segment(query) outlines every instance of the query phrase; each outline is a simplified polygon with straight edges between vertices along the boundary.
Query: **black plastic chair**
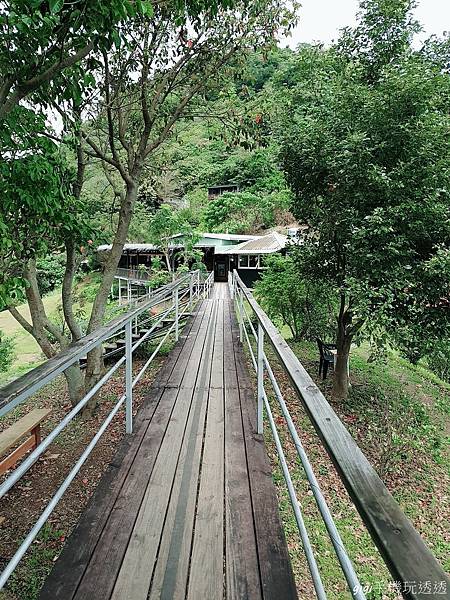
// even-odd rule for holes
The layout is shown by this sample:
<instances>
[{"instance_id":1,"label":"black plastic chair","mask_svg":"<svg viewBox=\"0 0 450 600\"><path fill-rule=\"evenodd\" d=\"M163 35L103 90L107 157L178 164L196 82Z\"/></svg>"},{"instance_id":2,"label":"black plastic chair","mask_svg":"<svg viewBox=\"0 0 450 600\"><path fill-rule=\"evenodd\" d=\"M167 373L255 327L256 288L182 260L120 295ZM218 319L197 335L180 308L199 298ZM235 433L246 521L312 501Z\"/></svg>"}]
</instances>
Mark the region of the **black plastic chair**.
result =
<instances>
[{"instance_id":1,"label":"black plastic chair","mask_svg":"<svg viewBox=\"0 0 450 600\"><path fill-rule=\"evenodd\" d=\"M322 342L319 338L316 338L319 350L320 355L319 368L319 377L322 373L323 380L327 379L326 378L329 366L330 365L334 366L334 354L331 352L337 348L336 344L326 343Z\"/></svg>"}]
</instances>

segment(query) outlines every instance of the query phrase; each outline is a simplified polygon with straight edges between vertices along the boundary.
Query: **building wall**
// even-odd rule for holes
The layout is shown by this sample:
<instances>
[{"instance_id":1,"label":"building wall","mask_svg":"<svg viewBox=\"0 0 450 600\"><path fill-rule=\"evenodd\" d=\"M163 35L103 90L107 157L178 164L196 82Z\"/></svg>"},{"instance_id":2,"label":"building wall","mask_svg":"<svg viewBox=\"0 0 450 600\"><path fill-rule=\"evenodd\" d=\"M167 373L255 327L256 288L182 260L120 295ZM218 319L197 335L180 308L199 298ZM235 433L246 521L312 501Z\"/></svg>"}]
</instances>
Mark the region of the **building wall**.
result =
<instances>
[{"instance_id":1,"label":"building wall","mask_svg":"<svg viewBox=\"0 0 450 600\"><path fill-rule=\"evenodd\" d=\"M254 287L255 282L259 279L264 270L260 269L237 269L237 273L245 285L250 288Z\"/></svg>"}]
</instances>

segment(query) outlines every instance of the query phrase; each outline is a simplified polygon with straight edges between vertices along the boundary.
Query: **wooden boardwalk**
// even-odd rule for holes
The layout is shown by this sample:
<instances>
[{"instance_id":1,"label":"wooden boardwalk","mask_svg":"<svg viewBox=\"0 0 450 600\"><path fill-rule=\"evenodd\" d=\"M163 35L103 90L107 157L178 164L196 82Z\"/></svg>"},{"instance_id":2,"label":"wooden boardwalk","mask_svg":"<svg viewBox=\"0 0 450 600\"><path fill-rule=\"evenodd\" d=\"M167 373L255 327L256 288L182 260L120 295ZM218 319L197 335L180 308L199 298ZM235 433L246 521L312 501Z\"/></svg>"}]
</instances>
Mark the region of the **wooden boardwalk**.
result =
<instances>
[{"instance_id":1,"label":"wooden boardwalk","mask_svg":"<svg viewBox=\"0 0 450 600\"><path fill-rule=\"evenodd\" d=\"M41 600L148 600L291 599L297 596L283 532L280 524L276 495L262 439L255 432L255 399L236 332L236 323L226 284L215 284L211 300L203 301L187 325L180 340L166 360L136 418L134 433L126 438L57 562L40 595Z\"/></svg>"}]
</instances>

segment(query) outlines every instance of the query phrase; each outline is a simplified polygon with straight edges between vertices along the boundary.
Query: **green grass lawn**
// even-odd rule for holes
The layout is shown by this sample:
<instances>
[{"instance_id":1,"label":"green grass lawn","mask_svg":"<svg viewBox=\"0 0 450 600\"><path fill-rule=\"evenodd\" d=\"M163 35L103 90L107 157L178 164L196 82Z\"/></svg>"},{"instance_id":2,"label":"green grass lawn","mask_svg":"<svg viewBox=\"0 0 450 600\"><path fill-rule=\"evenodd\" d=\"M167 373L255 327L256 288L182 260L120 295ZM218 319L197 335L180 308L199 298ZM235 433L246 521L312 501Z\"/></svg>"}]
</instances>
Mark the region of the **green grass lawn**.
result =
<instances>
[{"instance_id":1,"label":"green grass lawn","mask_svg":"<svg viewBox=\"0 0 450 600\"><path fill-rule=\"evenodd\" d=\"M31 335L22 328L22 327L7 310L0 312L0 329L5 336L14 338L16 357L13 367L6 373L0 374L0 380L10 378L12 374L25 370L29 368L42 360L43 355L37 343ZM61 293L60 289L56 289L43 298L44 305L48 314L54 316L57 311L57 306L61 298ZM30 322L30 312L27 304L23 304L17 307L20 313Z\"/></svg>"},{"instance_id":2,"label":"green grass lawn","mask_svg":"<svg viewBox=\"0 0 450 600\"><path fill-rule=\"evenodd\" d=\"M16 357L12 366L7 372L0 373L0 386L28 371L39 364L44 360L44 356L35 340L11 315L8 311L1 311L0 316L0 330L6 336L14 339ZM78 299L74 306L75 311L82 306L84 314L89 315L100 276L98 273L91 273L78 284L76 288ZM61 304L61 286L44 296L43 301L48 316L52 319L57 318L58 308ZM17 307L20 313L30 322L30 311L26 303Z\"/></svg>"}]
</instances>

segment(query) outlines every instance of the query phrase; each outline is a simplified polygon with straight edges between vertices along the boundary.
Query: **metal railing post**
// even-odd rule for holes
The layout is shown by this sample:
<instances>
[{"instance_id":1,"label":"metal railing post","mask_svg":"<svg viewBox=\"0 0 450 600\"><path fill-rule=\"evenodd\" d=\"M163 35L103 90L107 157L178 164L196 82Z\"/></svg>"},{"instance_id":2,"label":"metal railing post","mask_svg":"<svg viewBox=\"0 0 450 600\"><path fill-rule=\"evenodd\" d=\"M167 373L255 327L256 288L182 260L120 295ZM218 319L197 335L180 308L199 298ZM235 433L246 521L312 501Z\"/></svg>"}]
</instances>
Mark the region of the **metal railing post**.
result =
<instances>
[{"instance_id":1,"label":"metal railing post","mask_svg":"<svg viewBox=\"0 0 450 600\"><path fill-rule=\"evenodd\" d=\"M175 290L174 302L175 308L175 340L178 341L179 339L179 290L178 286Z\"/></svg>"},{"instance_id":2,"label":"metal railing post","mask_svg":"<svg viewBox=\"0 0 450 600\"><path fill-rule=\"evenodd\" d=\"M263 434L263 415L264 393L264 331L259 321L258 323L257 355L257 428L257 434Z\"/></svg>"},{"instance_id":3,"label":"metal railing post","mask_svg":"<svg viewBox=\"0 0 450 600\"><path fill-rule=\"evenodd\" d=\"M194 275L191 272L189 283L189 312L192 312L193 300L193 279Z\"/></svg>"},{"instance_id":4,"label":"metal railing post","mask_svg":"<svg viewBox=\"0 0 450 600\"><path fill-rule=\"evenodd\" d=\"M239 288L237 297L238 299L237 304L238 302L239 322L239 333L240 341L242 344L243 340L243 329L244 325L243 304L243 292Z\"/></svg>"},{"instance_id":5,"label":"metal railing post","mask_svg":"<svg viewBox=\"0 0 450 600\"><path fill-rule=\"evenodd\" d=\"M126 410L126 433L131 434L133 428L132 405L132 322L130 319L125 326L125 344L126 366L126 400L125 404Z\"/></svg>"}]
</instances>

